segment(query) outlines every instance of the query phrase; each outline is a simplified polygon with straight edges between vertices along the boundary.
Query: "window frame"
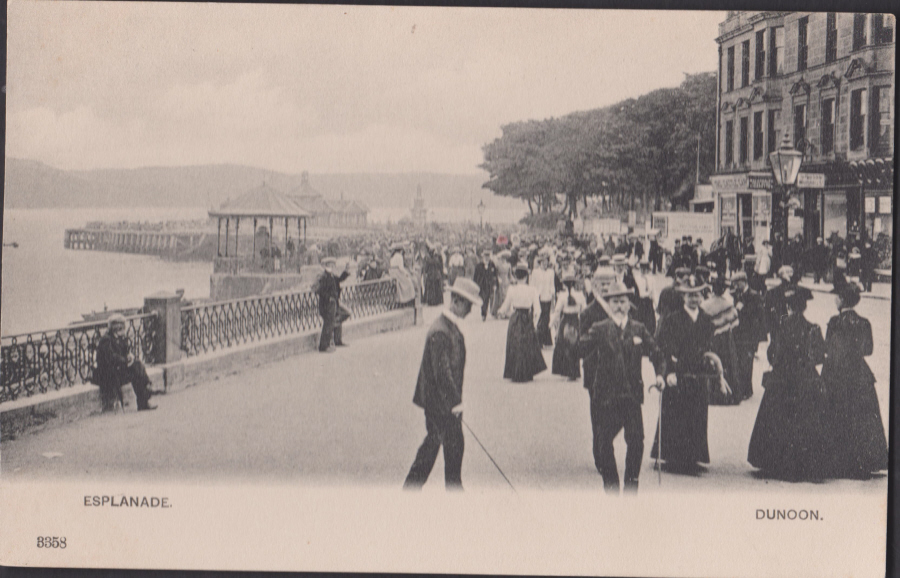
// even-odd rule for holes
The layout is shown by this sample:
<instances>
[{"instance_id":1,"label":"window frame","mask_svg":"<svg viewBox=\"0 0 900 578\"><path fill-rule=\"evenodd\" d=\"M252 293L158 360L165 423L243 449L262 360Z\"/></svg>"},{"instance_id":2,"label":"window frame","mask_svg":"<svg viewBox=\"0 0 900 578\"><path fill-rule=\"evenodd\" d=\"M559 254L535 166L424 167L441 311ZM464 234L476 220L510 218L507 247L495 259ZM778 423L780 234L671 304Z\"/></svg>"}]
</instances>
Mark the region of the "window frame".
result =
<instances>
[{"instance_id":1,"label":"window frame","mask_svg":"<svg viewBox=\"0 0 900 578\"><path fill-rule=\"evenodd\" d=\"M734 63L735 55L735 46L733 45L726 49L726 92L730 92L734 90L735 62Z\"/></svg>"},{"instance_id":2,"label":"window frame","mask_svg":"<svg viewBox=\"0 0 900 578\"><path fill-rule=\"evenodd\" d=\"M836 122L835 116L837 111L836 106L836 96L828 96L822 99L821 106L821 124L820 147L822 155L831 155L835 152ZM831 122L826 124L826 118L830 116ZM830 110L830 115L826 115L826 110ZM830 143L830 147L826 148L826 142Z\"/></svg>"},{"instance_id":3,"label":"window frame","mask_svg":"<svg viewBox=\"0 0 900 578\"><path fill-rule=\"evenodd\" d=\"M765 115L763 110L753 112L753 125L752 129L753 139L753 161L758 161L765 158L765 131L764 129Z\"/></svg>"},{"instance_id":4,"label":"window frame","mask_svg":"<svg viewBox=\"0 0 900 578\"><path fill-rule=\"evenodd\" d=\"M764 29L756 32L756 50L754 76L754 80L760 80L765 77L766 69L766 57L767 53L766 48L766 40L765 35L766 29Z\"/></svg>"},{"instance_id":5,"label":"window frame","mask_svg":"<svg viewBox=\"0 0 900 578\"><path fill-rule=\"evenodd\" d=\"M826 37L825 60L826 64L836 61L837 57L837 43L838 35L837 30L836 13L832 12L828 12L826 15Z\"/></svg>"},{"instance_id":6,"label":"window frame","mask_svg":"<svg viewBox=\"0 0 900 578\"><path fill-rule=\"evenodd\" d=\"M731 168L734 164L734 144L733 140L734 126L734 119L725 120L725 127L724 125L725 135L724 141L725 149L724 159L726 168Z\"/></svg>"},{"instance_id":7,"label":"window frame","mask_svg":"<svg viewBox=\"0 0 900 578\"><path fill-rule=\"evenodd\" d=\"M861 87L850 92L849 145L850 150L855 152L865 150L867 142L868 106L868 87ZM859 110L854 111L857 102Z\"/></svg>"},{"instance_id":8,"label":"window frame","mask_svg":"<svg viewBox=\"0 0 900 578\"><path fill-rule=\"evenodd\" d=\"M809 17L805 16L797 21L798 22L797 67L797 72L805 71L808 67L808 43Z\"/></svg>"},{"instance_id":9,"label":"window frame","mask_svg":"<svg viewBox=\"0 0 900 578\"><path fill-rule=\"evenodd\" d=\"M741 42L741 87L747 87L750 83L750 39Z\"/></svg>"}]
</instances>

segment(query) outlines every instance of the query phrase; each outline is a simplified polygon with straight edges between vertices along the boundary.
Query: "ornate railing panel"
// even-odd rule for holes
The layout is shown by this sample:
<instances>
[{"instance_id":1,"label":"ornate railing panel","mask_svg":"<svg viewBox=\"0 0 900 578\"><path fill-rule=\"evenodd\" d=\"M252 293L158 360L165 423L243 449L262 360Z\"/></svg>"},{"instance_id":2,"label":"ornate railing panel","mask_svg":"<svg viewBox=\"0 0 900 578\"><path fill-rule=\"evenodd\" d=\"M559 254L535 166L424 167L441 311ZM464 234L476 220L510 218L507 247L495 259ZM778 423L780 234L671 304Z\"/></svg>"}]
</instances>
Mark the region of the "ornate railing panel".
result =
<instances>
[{"instance_id":1,"label":"ornate railing panel","mask_svg":"<svg viewBox=\"0 0 900 578\"><path fill-rule=\"evenodd\" d=\"M0 403L78 384L91 382L96 364L96 349L101 337L107 332L107 321L72 324L58 329L2 337L2 353L0 357ZM157 344L158 320L155 312L126 317L126 337L135 356L146 364L153 364L157 357Z\"/></svg>"},{"instance_id":2,"label":"ornate railing panel","mask_svg":"<svg viewBox=\"0 0 900 578\"><path fill-rule=\"evenodd\" d=\"M323 324L318 309L318 296L310 291L293 293L284 293L192 305L181 309L181 337L182 349L188 357L285 335L317 329ZM348 309L355 318L367 317L388 311L396 307L396 286L392 278L349 285L342 288L341 304Z\"/></svg>"}]
</instances>

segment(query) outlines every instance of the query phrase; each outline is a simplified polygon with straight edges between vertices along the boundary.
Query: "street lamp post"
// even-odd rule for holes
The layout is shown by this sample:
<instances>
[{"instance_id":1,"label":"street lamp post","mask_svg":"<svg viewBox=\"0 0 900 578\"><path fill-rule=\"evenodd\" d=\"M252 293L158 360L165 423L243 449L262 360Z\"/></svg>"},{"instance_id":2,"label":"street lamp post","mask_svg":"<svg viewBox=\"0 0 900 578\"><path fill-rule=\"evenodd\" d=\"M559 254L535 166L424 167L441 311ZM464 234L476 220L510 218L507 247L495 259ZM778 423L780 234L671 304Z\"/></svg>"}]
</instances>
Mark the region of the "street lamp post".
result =
<instances>
[{"instance_id":1,"label":"street lamp post","mask_svg":"<svg viewBox=\"0 0 900 578\"><path fill-rule=\"evenodd\" d=\"M483 231L483 217L486 207L483 202L483 200L480 200L478 205L477 208L480 218L480 231L484 232Z\"/></svg>"},{"instance_id":2,"label":"street lamp post","mask_svg":"<svg viewBox=\"0 0 900 578\"><path fill-rule=\"evenodd\" d=\"M783 239L787 239L788 227L787 209L792 187L796 183L802 162L803 153L793 147L789 133L786 131L781 144L778 149L769 155L770 162L778 188L777 195L773 190L772 225L770 241L774 243L776 233L782 233Z\"/></svg>"}]
</instances>

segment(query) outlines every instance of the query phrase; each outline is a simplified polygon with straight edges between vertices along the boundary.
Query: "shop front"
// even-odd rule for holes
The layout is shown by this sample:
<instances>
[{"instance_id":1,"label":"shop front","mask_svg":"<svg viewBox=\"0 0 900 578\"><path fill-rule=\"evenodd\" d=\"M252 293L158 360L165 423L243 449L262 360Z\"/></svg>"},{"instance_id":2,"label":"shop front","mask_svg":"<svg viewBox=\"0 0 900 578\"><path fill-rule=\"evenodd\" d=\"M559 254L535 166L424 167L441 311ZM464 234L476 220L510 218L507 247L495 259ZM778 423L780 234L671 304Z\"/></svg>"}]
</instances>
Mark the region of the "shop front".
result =
<instances>
[{"instance_id":1,"label":"shop front","mask_svg":"<svg viewBox=\"0 0 900 578\"><path fill-rule=\"evenodd\" d=\"M775 184L771 174L757 173L743 173L741 174L715 175L710 178L715 194L718 198L719 220L719 236L723 235L726 231L730 231L745 242L749 239L757 249L763 241L770 239L771 229L772 203L771 190Z\"/></svg>"}]
</instances>

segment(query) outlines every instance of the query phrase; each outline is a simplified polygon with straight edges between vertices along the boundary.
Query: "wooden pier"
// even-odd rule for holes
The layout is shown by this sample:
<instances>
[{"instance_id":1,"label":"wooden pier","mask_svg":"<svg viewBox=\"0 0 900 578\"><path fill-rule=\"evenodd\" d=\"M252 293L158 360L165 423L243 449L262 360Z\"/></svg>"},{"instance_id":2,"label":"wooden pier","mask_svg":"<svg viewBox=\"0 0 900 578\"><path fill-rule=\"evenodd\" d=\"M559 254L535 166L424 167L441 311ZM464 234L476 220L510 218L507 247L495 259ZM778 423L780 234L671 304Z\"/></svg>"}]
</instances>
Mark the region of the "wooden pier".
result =
<instances>
[{"instance_id":1,"label":"wooden pier","mask_svg":"<svg viewBox=\"0 0 900 578\"><path fill-rule=\"evenodd\" d=\"M214 246L214 235L201 231L152 231L104 229L82 229L66 229L64 243L66 249L77 250L100 251L154 255L172 259L189 259L210 260L213 255L205 255L206 251L199 251L204 244Z\"/></svg>"}]
</instances>

